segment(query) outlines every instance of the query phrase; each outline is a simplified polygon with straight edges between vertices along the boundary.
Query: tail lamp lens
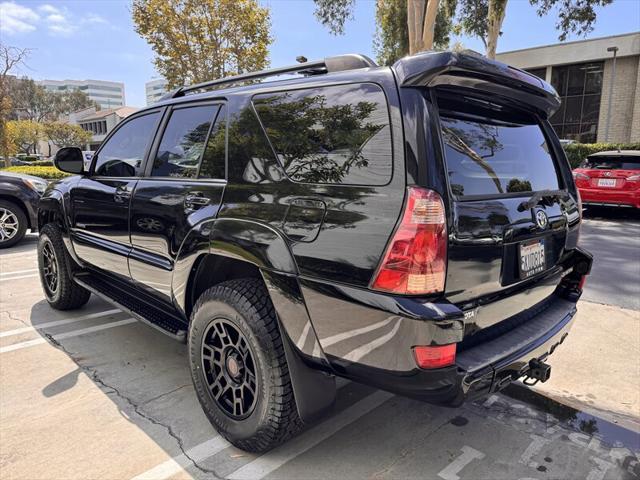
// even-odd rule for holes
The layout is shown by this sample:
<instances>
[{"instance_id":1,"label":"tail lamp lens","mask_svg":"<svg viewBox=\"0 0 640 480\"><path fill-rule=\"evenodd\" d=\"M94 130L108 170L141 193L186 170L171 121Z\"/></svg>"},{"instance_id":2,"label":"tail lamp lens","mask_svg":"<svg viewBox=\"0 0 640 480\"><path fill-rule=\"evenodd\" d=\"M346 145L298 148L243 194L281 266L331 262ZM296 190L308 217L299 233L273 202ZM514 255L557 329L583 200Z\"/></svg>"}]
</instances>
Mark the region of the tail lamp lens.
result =
<instances>
[{"instance_id":1,"label":"tail lamp lens","mask_svg":"<svg viewBox=\"0 0 640 480\"><path fill-rule=\"evenodd\" d=\"M640 174L635 174L626 178L627 181L640 181Z\"/></svg>"},{"instance_id":2,"label":"tail lamp lens","mask_svg":"<svg viewBox=\"0 0 640 480\"><path fill-rule=\"evenodd\" d=\"M579 172L572 172L575 180L590 180L590 177L587 175L583 173Z\"/></svg>"},{"instance_id":3,"label":"tail lamp lens","mask_svg":"<svg viewBox=\"0 0 640 480\"><path fill-rule=\"evenodd\" d=\"M456 343L438 346L416 346L413 350L416 363L421 369L429 369L440 368L452 365L455 363L456 353Z\"/></svg>"},{"instance_id":4,"label":"tail lamp lens","mask_svg":"<svg viewBox=\"0 0 640 480\"><path fill-rule=\"evenodd\" d=\"M445 283L447 254L447 235L443 200L437 192L417 187L409 187L406 203L401 222L388 246L372 284L372 289L400 294L429 294L443 292Z\"/></svg>"}]
</instances>

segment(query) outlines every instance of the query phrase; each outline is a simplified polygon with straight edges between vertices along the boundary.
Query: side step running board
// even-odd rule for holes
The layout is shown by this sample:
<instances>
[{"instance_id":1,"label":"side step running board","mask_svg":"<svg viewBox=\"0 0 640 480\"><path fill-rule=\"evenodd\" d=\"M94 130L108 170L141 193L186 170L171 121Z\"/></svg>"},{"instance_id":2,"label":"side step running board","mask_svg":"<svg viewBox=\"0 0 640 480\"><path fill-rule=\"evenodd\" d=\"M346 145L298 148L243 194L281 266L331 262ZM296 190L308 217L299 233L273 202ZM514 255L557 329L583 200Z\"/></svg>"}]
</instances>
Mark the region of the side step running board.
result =
<instances>
[{"instance_id":1,"label":"side step running board","mask_svg":"<svg viewBox=\"0 0 640 480\"><path fill-rule=\"evenodd\" d=\"M186 335L185 324L177 318L146 302L140 300L139 298L133 299L129 293L119 288L117 284L103 280L99 274L94 274L86 272L82 272L74 275L74 279L77 283L101 298L128 313L138 320L183 343L186 343Z\"/></svg>"}]
</instances>

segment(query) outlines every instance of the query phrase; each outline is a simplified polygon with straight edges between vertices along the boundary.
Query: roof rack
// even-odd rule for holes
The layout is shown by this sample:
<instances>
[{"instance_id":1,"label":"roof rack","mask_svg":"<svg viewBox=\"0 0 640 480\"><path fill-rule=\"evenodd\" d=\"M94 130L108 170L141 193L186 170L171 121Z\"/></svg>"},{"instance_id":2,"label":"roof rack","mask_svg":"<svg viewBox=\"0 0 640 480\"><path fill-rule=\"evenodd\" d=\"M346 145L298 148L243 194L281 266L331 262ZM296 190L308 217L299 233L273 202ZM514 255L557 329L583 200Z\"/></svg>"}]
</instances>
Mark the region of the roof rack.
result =
<instances>
[{"instance_id":1,"label":"roof rack","mask_svg":"<svg viewBox=\"0 0 640 480\"><path fill-rule=\"evenodd\" d=\"M247 73L204 82L193 85L185 86L180 87L162 96L159 101L180 97L193 92L227 84L240 83L252 80L259 79L291 73L297 73L305 75L314 75L363 68L377 67L377 64L367 56L359 54L346 54L341 56L328 57L322 60L310 61L299 63L295 65L288 66Z\"/></svg>"}]
</instances>

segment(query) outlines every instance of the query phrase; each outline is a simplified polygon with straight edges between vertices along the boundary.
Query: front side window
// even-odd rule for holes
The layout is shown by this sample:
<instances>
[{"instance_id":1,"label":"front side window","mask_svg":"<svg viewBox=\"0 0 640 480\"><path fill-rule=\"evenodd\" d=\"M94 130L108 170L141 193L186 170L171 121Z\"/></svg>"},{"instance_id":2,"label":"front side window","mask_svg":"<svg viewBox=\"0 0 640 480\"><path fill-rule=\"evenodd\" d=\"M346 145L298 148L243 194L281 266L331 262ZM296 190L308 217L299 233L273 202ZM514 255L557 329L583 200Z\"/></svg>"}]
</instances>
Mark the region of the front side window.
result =
<instances>
[{"instance_id":1,"label":"front side window","mask_svg":"<svg viewBox=\"0 0 640 480\"><path fill-rule=\"evenodd\" d=\"M144 159L145 154L154 134L160 113L156 112L130 119L123 125L106 141L96 156L94 171L95 175L115 177L131 177L136 175Z\"/></svg>"},{"instance_id":2,"label":"front side window","mask_svg":"<svg viewBox=\"0 0 640 480\"><path fill-rule=\"evenodd\" d=\"M309 183L384 185L390 180L392 172L392 148L389 116L385 95L379 86L372 84L358 84L299 90L258 95L253 98L254 106L281 164L290 178L295 181Z\"/></svg>"},{"instance_id":3,"label":"front side window","mask_svg":"<svg viewBox=\"0 0 640 480\"><path fill-rule=\"evenodd\" d=\"M535 117L525 113L498 109L494 110L486 109L472 103L439 100L441 127L450 186L453 193L459 197L465 197L477 195L499 195L546 190L558 190L559 183L555 165L543 132Z\"/></svg>"},{"instance_id":4,"label":"front side window","mask_svg":"<svg viewBox=\"0 0 640 480\"><path fill-rule=\"evenodd\" d=\"M162 139L152 166L151 176L187 178L196 178L199 165L205 149L205 144L209 130L219 108L219 105L204 105L177 109L173 111L163 134Z\"/></svg>"}]
</instances>

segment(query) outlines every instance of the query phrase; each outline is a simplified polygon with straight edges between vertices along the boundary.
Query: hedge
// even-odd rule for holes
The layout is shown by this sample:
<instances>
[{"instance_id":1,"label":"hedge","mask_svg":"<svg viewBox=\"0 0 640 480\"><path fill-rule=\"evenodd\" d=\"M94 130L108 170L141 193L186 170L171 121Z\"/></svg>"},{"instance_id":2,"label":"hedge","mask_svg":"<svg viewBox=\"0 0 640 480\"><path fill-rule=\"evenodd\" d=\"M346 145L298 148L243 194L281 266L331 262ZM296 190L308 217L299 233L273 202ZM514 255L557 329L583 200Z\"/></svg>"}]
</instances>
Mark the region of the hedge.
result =
<instances>
[{"instance_id":1,"label":"hedge","mask_svg":"<svg viewBox=\"0 0 640 480\"><path fill-rule=\"evenodd\" d=\"M640 143L621 144L613 143L600 143L586 144L574 143L572 144L564 145L564 149L568 159L572 168L577 168L584 160L587 156L601 151L616 150L640 150Z\"/></svg>"},{"instance_id":2,"label":"hedge","mask_svg":"<svg viewBox=\"0 0 640 480\"><path fill-rule=\"evenodd\" d=\"M56 167L52 166L28 166L15 166L4 168L0 171L5 171L24 174L30 175L46 179L60 179L70 175L70 174L60 171Z\"/></svg>"}]
</instances>

